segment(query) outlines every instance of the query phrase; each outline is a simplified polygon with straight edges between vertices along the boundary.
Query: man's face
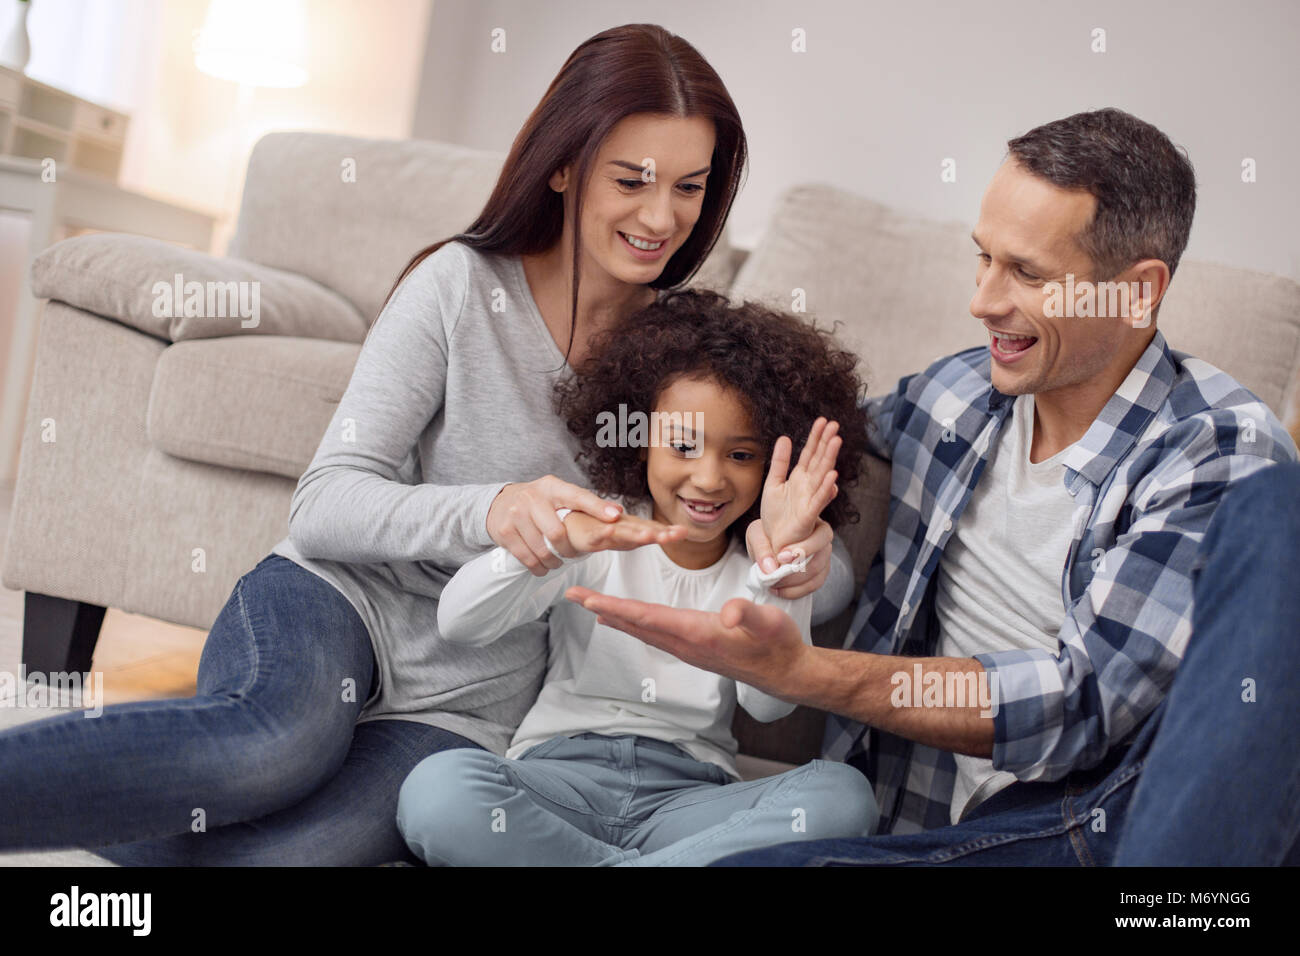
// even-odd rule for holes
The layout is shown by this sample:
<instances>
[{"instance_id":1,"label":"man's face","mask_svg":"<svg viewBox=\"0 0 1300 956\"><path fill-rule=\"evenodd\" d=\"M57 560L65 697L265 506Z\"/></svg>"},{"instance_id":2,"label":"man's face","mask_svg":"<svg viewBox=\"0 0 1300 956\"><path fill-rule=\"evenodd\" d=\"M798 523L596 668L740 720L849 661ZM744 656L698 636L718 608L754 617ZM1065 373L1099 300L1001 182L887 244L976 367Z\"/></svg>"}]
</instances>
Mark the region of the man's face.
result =
<instances>
[{"instance_id":1,"label":"man's face","mask_svg":"<svg viewBox=\"0 0 1300 956\"><path fill-rule=\"evenodd\" d=\"M993 387L1005 394L1042 393L1093 380L1113 371L1118 363L1131 362L1132 337L1124 334L1133 325L1123 317L1075 317L1068 308L1063 315L1049 316L1047 282L1064 283L1071 272L1075 282L1095 280L1092 261L1075 240L1093 216L1097 200L1084 190L1064 190L1022 168L1011 158L998 169L985 193L973 237L979 250L975 293L969 311L989 329Z\"/></svg>"}]
</instances>

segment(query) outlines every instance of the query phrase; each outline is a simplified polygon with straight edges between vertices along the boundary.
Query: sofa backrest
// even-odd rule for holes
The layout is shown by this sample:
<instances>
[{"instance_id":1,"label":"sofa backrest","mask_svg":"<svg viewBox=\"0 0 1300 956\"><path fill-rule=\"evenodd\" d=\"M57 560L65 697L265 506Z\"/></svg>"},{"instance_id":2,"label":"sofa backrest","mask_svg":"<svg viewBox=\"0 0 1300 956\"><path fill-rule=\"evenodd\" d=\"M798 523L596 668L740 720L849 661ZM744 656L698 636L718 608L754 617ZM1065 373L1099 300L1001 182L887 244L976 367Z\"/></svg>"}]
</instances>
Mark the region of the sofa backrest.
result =
<instances>
[{"instance_id":1,"label":"sofa backrest","mask_svg":"<svg viewBox=\"0 0 1300 956\"><path fill-rule=\"evenodd\" d=\"M891 389L902 376L922 369L937 357L988 341L983 327L968 311L974 287L976 257L968 223L935 223L907 216L860 196L826 185L796 185L782 196L763 237L741 267L730 291L732 299L753 298L789 310L801 290L808 315L824 325L840 322L839 338L861 356L872 395ZM1300 284L1283 277L1194 261L1181 263L1156 321L1172 348L1188 352L1224 370L1258 395L1294 433L1300 423Z\"/></svg>"},{"instance_id":2,"label":"sofa backrest","mask_svg":"<svg viewBox=\"0 0 1300 956\"><path fill-rule=\"evenodd\" d=\"M358 308L368 323L373 321L393 284L411 258L426 246L466 229L479 213L494 184L504 157L497 154L429 141L372 139L322 133L274 132L261 137L253 149L248 166L236 233L227 254L301 274L341 294Z\"/></svg>"}]
</instances>

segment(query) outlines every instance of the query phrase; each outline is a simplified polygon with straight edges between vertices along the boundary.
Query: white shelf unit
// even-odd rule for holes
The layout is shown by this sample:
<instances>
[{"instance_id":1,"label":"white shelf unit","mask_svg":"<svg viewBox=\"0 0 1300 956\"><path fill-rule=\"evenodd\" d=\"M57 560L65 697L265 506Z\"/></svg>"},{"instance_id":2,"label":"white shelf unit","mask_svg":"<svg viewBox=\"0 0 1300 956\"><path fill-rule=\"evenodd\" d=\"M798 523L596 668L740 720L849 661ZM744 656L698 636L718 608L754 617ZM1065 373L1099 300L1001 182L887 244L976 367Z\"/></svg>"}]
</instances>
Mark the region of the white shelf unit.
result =
<instances>
[{"instance_id":1,"label":"white shelf unit","mask_svg":"<svg viewBox=\"0 0 1300 956\"><path fill-rule=\"evenodd\" d=\"M38 160L53 159L57 168L66 166L116 183L121 165L129 116L80 98L5 67L0 67L0 154Z\"/></svg>"}]
</instances>

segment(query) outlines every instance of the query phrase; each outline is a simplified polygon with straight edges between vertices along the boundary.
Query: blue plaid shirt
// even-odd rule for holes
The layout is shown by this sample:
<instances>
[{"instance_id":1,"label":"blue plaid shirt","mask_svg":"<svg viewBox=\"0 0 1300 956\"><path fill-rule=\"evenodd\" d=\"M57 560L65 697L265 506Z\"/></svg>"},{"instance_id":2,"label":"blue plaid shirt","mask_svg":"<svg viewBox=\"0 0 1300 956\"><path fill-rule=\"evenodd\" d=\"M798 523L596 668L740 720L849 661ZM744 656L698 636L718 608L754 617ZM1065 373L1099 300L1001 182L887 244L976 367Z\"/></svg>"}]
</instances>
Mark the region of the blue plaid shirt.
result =
<instances>
[{"instance_id":1,"label":"blue plaid shirt","mask_svg":"<svg viewBox=\"0 0 1300 956\"><path fill-rule=\"evenodd\" d=\"M1273 463L1297 460L1296 446L1272 412L1253 394L1219 369L1169 348L1159 330L1140 359L1081 439L1064 452L1064 486L1076 502L1072 541L1060 579L1065 612L1056 656L1044 650L1006 650L976 655L997 691L992 765L1023 780L1055 780L1098 764L1112 747L1125 743L1168 691L1191 634L1194 565L1199 545L1227 485ZM940 638L933 587L941 555L975 488L1014 401L991 386L989 349L980 346L938 361L923 372L903 378L893 392L868 401L872 451L893 462L888 532L869 573L845 646L861 652L936 657ZM825 756L853 764L873 781L881 813L880 833L906 833L948 825L956 767L951 754L831 714L826 729Z\"/></svg>"}]
</instances>

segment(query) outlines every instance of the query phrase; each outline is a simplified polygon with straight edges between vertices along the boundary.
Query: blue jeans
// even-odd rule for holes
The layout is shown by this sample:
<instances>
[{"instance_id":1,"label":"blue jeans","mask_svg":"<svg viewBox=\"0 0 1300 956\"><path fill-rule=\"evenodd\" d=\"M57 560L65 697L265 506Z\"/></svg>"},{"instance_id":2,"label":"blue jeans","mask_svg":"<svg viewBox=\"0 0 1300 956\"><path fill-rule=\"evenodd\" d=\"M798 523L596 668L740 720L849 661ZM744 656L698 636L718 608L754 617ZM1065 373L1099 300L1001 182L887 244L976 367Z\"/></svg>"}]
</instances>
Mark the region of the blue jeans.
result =
<instances>
[{"instance_id":1,"label":"blue jeans","mask_svg":"<svg viewBox=\"0 0 1300 956\"><path fill-rule=\"evenodd\" d=\"M1213 517L1201 549L1201 568L1194 585L1193 634L1171 690L1126 746L1116 747L1098 767L1049 783L1015 783L984 802L958 824L921 833L782 845L731 856L716 865L1271 865L1300 863L1300 648L1300 464L1270 465L1230 488Z\"/></svg>"},{"instance_id":2,"label":"blue jeans","mask_svg":"<svg viewBox=\"0 0 1300 956\"><path fill-rule=\"evenodd\" d=\"M363 865L412 859L394 823L400 781L427 754L452 747L478 747L457 734L403 719L355 722L371 690L375 667L368 631L348 600L328 583L282 556L270 555L240 579L210 631L201 656L195 697L110 705L95 719L74 711L0 732L0 850L83 847L123 865Z\"/></svg>"},{"instance_id":3,"label":"blue jeans","mask_svg":"<svg viewBox=\"0 0 1300 956\"><path fill-rule=\"evenodd\" d=\"M803 839L867 834L876 824L875 800L865 776L849 765L818 760L779 776L737 783L718 766L695 759L676 745L640 736L585 733L573 737L557 736L530 749L514 760L482 751L458 750L435 754L421 762L402 786L397 824L415 853L431 865L623 865L698 866L745 848L768 845L796 833Z\"/></svg>"}]
</instances>

